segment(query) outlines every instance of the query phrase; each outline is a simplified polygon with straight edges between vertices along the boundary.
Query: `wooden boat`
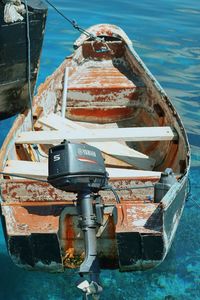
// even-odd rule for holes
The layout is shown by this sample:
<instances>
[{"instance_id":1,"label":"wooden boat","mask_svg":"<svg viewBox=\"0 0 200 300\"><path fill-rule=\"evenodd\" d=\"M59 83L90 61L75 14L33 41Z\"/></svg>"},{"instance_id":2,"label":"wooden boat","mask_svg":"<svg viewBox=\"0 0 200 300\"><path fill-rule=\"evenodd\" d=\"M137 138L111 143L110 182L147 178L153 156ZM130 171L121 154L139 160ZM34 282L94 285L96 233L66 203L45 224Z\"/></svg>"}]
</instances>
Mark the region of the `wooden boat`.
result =
<instances>
[{"instance_id":1,"label":"wooden boat","mask_svg":"<svg viewBox=\"0 0 200 300\"><path fill-rule=\"evenodd\" d=\"M0 50L0 120L7 118L24 110L30 107L28 81L28 45L27 36L26 11L25 7L20 0L12 1L4 0L0 0L0 41L1 45ZM45 25L47 13L47 7L40 1L33 0L28 1L30 42L30 91L32 97L33 95L36 81L39 67L39 62L42 46Z\"/></svg>"},{"instance_id":2,"label":"wooden boat","mask_svg":"<svg viewBox=\"0 0 200 300\"><path fill-rule=\"evenodd\" d=\"M96 227L97 253L101 268L118 268L122 271L144 270L155 267L163 261L171 246L183 209L187 192L187 180L190 163L190 151L185 130L178 114L164 91L133 49L131 41L121 29L112 25L95 25L88 30L89 36L81 35L74 45L75 52L65 59L61 65L39 88L38 93L34 99L33 112L34 132L31 123L31 112L27 111L19 116L10 131L1 149L0 156L2 176L1 185L1 211L5 236L10 256L17 265L29 269L38 269L50 271L62 271L66 268L79 267L84 258L84 238L78 223L78 215L76 204L76 194L57 189L45 181L48 175L47 159L48 149L66 139L72 143L83 143L100 149L105 161L106 169L109 174L109 181L112 191L104 189L99 192L103 202L103 214L101 222ZM120 201L116 202L116 192Z\"/></svg>"}]
</instances>

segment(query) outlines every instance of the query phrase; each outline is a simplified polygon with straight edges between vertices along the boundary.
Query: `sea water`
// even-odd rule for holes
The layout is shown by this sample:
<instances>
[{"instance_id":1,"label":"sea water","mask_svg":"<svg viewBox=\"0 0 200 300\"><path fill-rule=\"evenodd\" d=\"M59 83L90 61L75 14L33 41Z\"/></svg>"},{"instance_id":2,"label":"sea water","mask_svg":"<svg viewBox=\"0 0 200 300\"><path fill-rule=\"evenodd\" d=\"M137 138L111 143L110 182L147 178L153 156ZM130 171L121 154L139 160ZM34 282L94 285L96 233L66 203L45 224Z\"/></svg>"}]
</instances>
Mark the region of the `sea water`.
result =
<instances>
[{"instance_id":1,"label":"sea water","mask_svg":"<svg viewBox=\"0 0 200 300\"><path fill-rule=\"evenodd\" d=\"M121 273L117 271L101 271L101 277L104 290L102 299L151 300L179 300L200 299L200 0L194 0L134 0L106 0L83 1L51 0L68 18L77 20L79 25L85 28L98 23L112 23L122 27L131 39L136 50L171 98L185 125L192 150L192 167L190 173L191 190L171 249L164 262L157 268L151 271L130 273ZM73 271L68 271L63 274L48 274L37 272L29 272L19 269L13 264L8 256L2 232L0 232L0 300L54 300L81 299L81 295L74 285L79 276ZM39 77L38 84L44 80L62 61L72 50L73 41L80 35L70 25L50 7L49 11ZM0 123L0 143L4 138L15 117Z\"/></svg>"}]
</instances>

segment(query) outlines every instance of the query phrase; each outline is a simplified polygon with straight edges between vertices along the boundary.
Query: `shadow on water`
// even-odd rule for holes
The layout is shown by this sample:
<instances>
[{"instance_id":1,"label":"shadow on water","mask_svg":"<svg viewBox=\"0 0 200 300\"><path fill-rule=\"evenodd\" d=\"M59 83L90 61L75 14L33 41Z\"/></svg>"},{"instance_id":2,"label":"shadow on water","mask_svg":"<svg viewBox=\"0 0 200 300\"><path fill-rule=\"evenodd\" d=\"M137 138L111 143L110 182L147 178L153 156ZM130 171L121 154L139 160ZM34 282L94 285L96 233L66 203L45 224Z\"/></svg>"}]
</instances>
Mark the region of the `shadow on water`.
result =
<instances>
[{"instance_id":1,"label":"shadow on water","mask_svg":"<svg viewBox=\"0 0 200 300\"><path fill-rule=\"evenodd\" d=\"M75 286L75 283L78 279L78 275L73 271L66 272L62 274L51 274L40 272L28 271L21 269L13 264L9 256L5 253L0 253L0 264L1 268L0 275L0 299L13 300L42 300L53 299L60 300L73 299L77 299L80 295L78 291Z\"/></svg>"}]
</instances>

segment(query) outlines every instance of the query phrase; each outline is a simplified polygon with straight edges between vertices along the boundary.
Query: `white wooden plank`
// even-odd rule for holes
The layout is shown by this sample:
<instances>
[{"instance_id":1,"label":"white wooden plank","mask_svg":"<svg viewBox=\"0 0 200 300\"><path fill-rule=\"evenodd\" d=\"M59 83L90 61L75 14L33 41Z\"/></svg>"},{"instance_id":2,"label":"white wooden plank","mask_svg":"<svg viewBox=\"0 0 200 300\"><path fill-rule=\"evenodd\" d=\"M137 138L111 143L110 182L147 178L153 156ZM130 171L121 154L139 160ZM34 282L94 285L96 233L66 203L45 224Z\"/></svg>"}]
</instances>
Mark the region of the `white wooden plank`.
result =
<instances>
[{"instance_id":1,"label":"white wooden plank","mask_svg":"<svg viewBox=\"0 0 200 300\"><path fill-rule=\"evenodd\" d=\"M126 156L144 158L148 159L149 157L146 155L140 152L130 148L127 146L119 142L115 141L111 142L102 142L100 143L96 142L92 142L86 143L93 146L94 146L98 148L102 151L108 154L115 156L115 155L124 156ZM78 124L75 122L55 114L52 114L47 117L43 117L38 120L38 122L52 129L57 130L63 130L63 128L65 128L69 130L86 130L90 131L90 129L86 128L82 125ZM91 126L97 124L90 124Z\"/></svg>"},{"instance_id":2,"label":"white wooden plank","mask_svg":"<svg viewBox=\"0 0 200 300\"><path fill-rule=\"evenodd\" d=\"M126 141L160 141L173 140L174 136L173 132L170 127L135 127L133 128L129 128L99 129L83 130L74 132L66 130L50 131L32 131L24 132L20 133L16 141L17 143L36 144L52 144L59 143L65 139L72 142L100 142L121 140Z\"/></svg>"},{"instance_id":3,"label":"white wooden plank","mask_svg":"<svg viewBox=\"0 0 200 300\"><path fill-rule=\"evenodd\" d=\"M64 128L69 129L73 129L73 130L77 129L78 130L82 129L87 130L100 128L104 128L110 126L110 128L116 128L118 127L116 123L103 124L99 124L83 122L76 122L66 118L63 118L62 116L52 113L47 116L43 116L38 119L38 122L52 129L58 130L62 130Z\"/></svg>"},{"instance_id":4,"label":"white wooden plank","mask_svg":"<svg viewBox=\"0 0 200 300\"><path fill-rule=\"evenodd\" d=\"M14 160L8 160L4 169L3 172L6 173L17 175L28 176L33 177L46 178L48 175L48 164L45 162L34 162L30 161Z\"/></svg>"},{"instance_id":5,"label":"white wooden plank","mask_svg":"<svg viewBox=\"0 0 200 300\"><path fill-rule=\"evenodd\" d=\"M46 179L48 175L48 164L43 162L18 161L16 160L9 160L6 165L3 171L4 173L9 174L25 176L36 178L41 178ZM128 178L149 177L160 177L161 172L149 171L137 170L133 170L117 168L105 168L108 173L110 178Z\"/></svg>"},{"instance_id":6,"label":"white wooden plank","mask_svg":"<svg viewBox=\"0 0 200 300\"><path fill-rule=\"evenodd\" d=\"M161 172L152 171L138 170L130 170L119 168L106 168L106 170L108 173L110 178L130 178L147 177L160 177L161 173Z\"/></svg>"},{"instance_id":7,"label":"white wooden plank","mask_svg":"<svg viewBox=\"0 0 200 300\"><path fill-rule=\"evenodd\" d=\"M116 141L110 142L86 142L90 145L98 148L103 152L119 159L132 165L136 168L147 170L152 170L155 164L155 159L151 158L148 156L142 153L130 148L126 145ZM51 129L58 130L63 130L63 128L70 130L80 130L84 129L89 131L91 129L83 127L83 124L80 124L52 113L46 117L44 116L38 120L39 123ZM88 124L91 126L97 126L97 124ZM101 126L103 125L98 125Z\"/></svg>"}]
</instances>

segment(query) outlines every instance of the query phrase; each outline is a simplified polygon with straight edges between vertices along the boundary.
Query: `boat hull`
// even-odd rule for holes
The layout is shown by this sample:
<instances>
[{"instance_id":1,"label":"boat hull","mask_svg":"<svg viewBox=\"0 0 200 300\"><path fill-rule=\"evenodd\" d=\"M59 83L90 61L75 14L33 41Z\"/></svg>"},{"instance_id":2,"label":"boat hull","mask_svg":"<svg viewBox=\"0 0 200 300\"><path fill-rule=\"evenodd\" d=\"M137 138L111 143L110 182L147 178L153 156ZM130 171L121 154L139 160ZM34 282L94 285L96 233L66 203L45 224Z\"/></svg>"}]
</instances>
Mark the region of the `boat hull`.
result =
<instances>
[{"instance_id":1,"label":"boat hull","mask_svg":"<svg viewBox=\"0 0 200 300\"><path fill-rule=\"evenodd\" d=\"M78 268L82 259L84 248L84 244L82 232L78 226L78 214L73 203L74 197L64 192L59 192L46 183L28 182L19 182L14 184L12 182L2 185L2 189L3 201L1 207L2 220L8 251L14 263L21 267L29 270L33 269L51 272L62 272L66 268ZM177 228L183 209L186 197L187 189L187 175L181 179L181 183L175 184L174 191L166 194L164 199L158 204L152 207L152 203L147 201L140 204L131 202L127 195L127 200L116 206L117 210L118 220L115 226L113 217L107 215L107 224L102 234L98 238L98 255L100 262L101 268L118 269L121 271L134 271L151 269L159 265L165 258L169 250ZM142 184L146 184L149 179L142 181L138 178ZM116 187L120 182L115 182ZM103 199L108 198L104 194ZM52 199L46 203L47 199Z\"/></svg>"},{"instance_id":2,"label":"boat hull","mask_svg":"<svg viewBox=\"0 0 200 300\"><path fill-rule=\"evenodd\" d=\"M27 42L26 16L24 16L24 20L6 24L3 19L3 5L1 4L0 8L1 12L0 17L0 39L1 43L0 54L0 119L4 119L22 111L29 107L30 107L28 83L28 59L27 53L28 49ZM39 61L42 47L47 11L47 7L41 3L43 2L33 1L29 1L29 10L30 32L31 72L30 76L31 86L31 96L33 96L36 81L39 67Z\"/></svg>"},{"instance_id":3,"label":"boat hull","mask_svg":"<svg viewBox=\"0 0 200 300\"><path fill-rule=\"evenodd\" d=\"M26 176L42 176L38 179L47 180L47 165L44 156L44 169L40 173L42 163L37 161L37 154L31 145L35 141L33 135L40 135L45 126L50 130L73 130L72 135L77 132L87 132L87 128L94 130L93 126L106 126L114 131L116 126L121 128L132 127L143 127L148 132L150 127L170 126L175 134L173 140L162 141L159 130L159 138L155 141L128 142L116 145L116 140L107 157L117 177L110 176L109 183L116 190L121 203L116 203L116 199L111 191L101 191L100 194L105 208L101 225L97 225L97 250L101 268L118 268L123 271L146 270L157 266L164 260L170 248L183 210L187 189L187 180L190 164L190 151L186 134L182 123L176 111L166 94L134 51L130 42L119 29L111 25L96 25L93 33L98 32L104 36L108 32L109 46L120 45L124 56L118 62L117 69L113 62L113 52L101 53L102 60L99 56L99 52L95 50L95 59L89 59L85 54L82 40L73 56L68 57L62 64L40 87L38 93L33 102L35 126L36 132L31 132L32 139L20 140L19 136L31 129L30 111L17 118L3 146L0 156L1 168L9 177L9 172ZM78 222L78 213L76 207L76 196L54 188L46 182L32 181L28 179L5 178L1 181L1 194L2 198L1 211L5 235L9 252L15 264L28 269L38 269L56 272L62 271L66 268L74 268L79 267L84 258L84 238ZM119 158L130 157L130 153L126 154L117 152L121 146L140 153L139 166L131 167L135 175L129 173L129 165L125 170L120 161L120 169L116 168ZM173 183L168 186L161 184L162 196L159 200L154 197L155 185L160 179L160 175L167 168L171 168L175 174ZM65 72L68 68L68 96L66 115L73 113L69 117L83 122L76 122L63 118L68 124L67 128L63 122L57 121L60 115L64 92ZM122 121L126 116L123 106L134 108L129 118ZM118 114L111 115L109 110L117 106L122 114L118 120ZM46 155L48 151L43 137L40 151ZM83 108L80 113L85 117L82 121L75 114L80 107ZM46 142L53 144L50 134L45 132ZM149 162L148 166L144 165L144 160L154 159L153 167ZM98 87L94 87L95 75L99 76ZM118 161L113 162L109 159L115 154ZM109 71L106 78L111 81L103 82L109 65ZM91 116L91 105L96 109L95 114ZM121 92L122 86L126 89L127 94ZM142 167L146 176L140 176ZM114 40L121 34L122 40ZM110 68L116 76L110 76ZM33 165L39 168L33 173ZM115 31L110 41L111 30ZM108 115L102 114L108 108ZM87 40L85 46L92 43ZM25 164L30 173L26 173ZM58 117L53 122L53 115ZM116 207L117 214L112 213ZM134 79L130 75L134 71ZM111 91L111 83L115 92ZM20 170L16 169L16 165L20 166ZM90 122L84 127L85 121ZM87 73L92 76L82 76ZM115 82L118 77L118 87ZM89 110L89 115L83 112ZM54 132L56 138L59 132ZM101 145L106 143L104 138ZM122 66L126 67L122 73ZM101 91L102 86L107 88ZM100 92L102 97L97 97ZM106 94L105 100L102 93Z\"/></svg>"}]
</instances>

